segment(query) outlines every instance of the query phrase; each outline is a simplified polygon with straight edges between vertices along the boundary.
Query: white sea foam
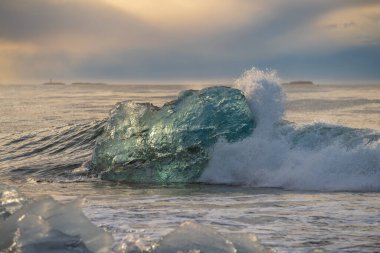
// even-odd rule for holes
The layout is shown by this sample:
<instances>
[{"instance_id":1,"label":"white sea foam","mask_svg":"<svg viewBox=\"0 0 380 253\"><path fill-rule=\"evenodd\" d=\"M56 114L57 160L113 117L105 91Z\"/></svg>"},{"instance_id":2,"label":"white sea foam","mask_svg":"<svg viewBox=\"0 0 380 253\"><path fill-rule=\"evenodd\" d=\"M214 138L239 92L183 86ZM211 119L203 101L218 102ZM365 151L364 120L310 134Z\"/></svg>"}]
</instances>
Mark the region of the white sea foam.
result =
<instances>
[{"instance_id":1,"label":"white sea foam","mask_svg":"<svg viewBox=\"0 0 380 253\"><path fill-rule=\"evenodd\" d=\"M221 139L215 146L211 155L211 159L200 180L201 182L214 183L221 183L268 187L282 187L287 189L320 190L332 191L337 190L380 190L380 133L370 130L364 130L320 123L304 126L295 126L291 124L282 122L284 96L276 72L251 69L235 82L235 86L244 91L250 103L251 109L258 124L252 135L248 138L236 143L230 143Z\"/></svg>"},{"instance_id":2,"label":"white sea foam","mask_svg":"<svg viewBox=\"0 0 380 253\"><path fill-rule=\"evenodd\" d=\"M279 83L279 78L276 71L270 70L265 71L253 68L244 72L243 75L235 81L234 86L244 92L248 100L252 112L258 124L257 127L259 131L263 131L271 129L275 123L279 121L282 117L284 112L284 103L285 95Z\"/></svg>"}]
</instances>

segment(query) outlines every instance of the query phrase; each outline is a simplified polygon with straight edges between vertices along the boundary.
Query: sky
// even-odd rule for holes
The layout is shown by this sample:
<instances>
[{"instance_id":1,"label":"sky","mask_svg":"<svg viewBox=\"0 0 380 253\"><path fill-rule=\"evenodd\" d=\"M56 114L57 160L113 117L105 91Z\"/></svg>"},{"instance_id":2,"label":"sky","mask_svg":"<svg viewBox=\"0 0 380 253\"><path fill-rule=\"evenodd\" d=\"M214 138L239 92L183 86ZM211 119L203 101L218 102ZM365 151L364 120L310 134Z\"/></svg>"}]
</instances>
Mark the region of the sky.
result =
<instances>
[{"instance_id":1,"label":"sky","mask_svg":"<svg viewBox=\"0 0 380 253\"><path fill-rule=\"evenodd\" d=\"M283 80L316 80L320 82L376 82L380 80L380 0L188 0L0 0L0 83L40 83L50 79L67 82L86 81L101 81L117 83L148 83L229 82L251 67L275 69Z\"/></svg>"}]
</instances>

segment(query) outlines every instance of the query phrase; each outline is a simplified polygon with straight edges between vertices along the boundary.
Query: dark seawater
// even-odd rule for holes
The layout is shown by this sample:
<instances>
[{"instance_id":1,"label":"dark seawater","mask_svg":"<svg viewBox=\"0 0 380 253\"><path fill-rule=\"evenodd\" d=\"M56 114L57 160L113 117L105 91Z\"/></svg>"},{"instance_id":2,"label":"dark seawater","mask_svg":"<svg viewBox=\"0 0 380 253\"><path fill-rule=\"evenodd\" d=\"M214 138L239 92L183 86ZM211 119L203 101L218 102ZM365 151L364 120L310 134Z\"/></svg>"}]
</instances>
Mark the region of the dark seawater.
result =
<instances>
[{"instance_id":1,"label":"dark seawater","mask_svg":"<svg viewBox=\"0 0 380 253\"><path fill-rule=\"evenodd\" d=\"M262 117L263 126L279 115L289 122L284 122L268 135L265 129L244 142L231 145L222 142L217 144L210 164L202 178L203 184L158 186L117 184L86 176L86 164L90 159L96 137L100 135L109 111L116 103L124 100L147 101L160 105L175 98L180 90L201 87L176 85L148 86L133 85L79 86L4 85L0 87L0 184L12 185L30 199L49 194L64 203L81 198L83 211L92 222L110 232L115 239L113 250L117 252L130 252L132 246L147 249L184 222L191 221L210 226L225 234L255 233L264 245L280 252L305 252L320 248L337 252L380 252L380 154L379 150L380 112L380 86L332 86L326 85L284 86L286 97L284 106L273 103L256 105L258 115L272 115L267 119ZM285 114L276 115L279 110L284 110ZM251 98L257 99L257 91Z\"/></svg>"}]
</instances>

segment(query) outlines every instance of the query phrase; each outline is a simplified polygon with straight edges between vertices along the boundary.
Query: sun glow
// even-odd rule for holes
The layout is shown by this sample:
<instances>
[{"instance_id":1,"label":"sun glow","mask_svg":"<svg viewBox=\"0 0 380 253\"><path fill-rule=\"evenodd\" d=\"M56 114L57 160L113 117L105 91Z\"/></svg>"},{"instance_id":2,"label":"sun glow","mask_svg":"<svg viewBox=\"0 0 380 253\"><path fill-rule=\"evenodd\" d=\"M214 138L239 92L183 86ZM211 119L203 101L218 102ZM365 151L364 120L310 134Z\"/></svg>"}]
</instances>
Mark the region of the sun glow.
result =
<instances>
[{"instance_id":1,"label":"sun glow","mask_svg":"<svg viewBox=\"0 0 380 253\"><path fill-rule=\"evenodd\" d=\"M179 0L165 0L161 1L149 0L130 1L126 0L101 0L106 3L120 9L141 19L155 26L162 26L171 28L180 27L193 26L198 24L202 24L199 29L209 26L219 26L224 27L230 25L234 25L248 21L257 11L260 11L260 5L257 3L252 3L245 1L239 1L240 3L236 5L236 1L230 0L221 1L217 0L195 0L191 1Z\"/></svg>"},{"instance_id":2,"label":"sun glow","mask_svg":"<svg viewBox=\"0 0 380 253\"><path fill-rule=\"evenodd\" d=\"M17 72L15 69L15 55L23 55L25 54L30 55L36 52L36 48L32 44L28 43L20 43L22 42L17 43L4 40L0 40L0 68L1 72L0 79L0 83L12 82L16 80Z\"/></svg>"}]
</instances>

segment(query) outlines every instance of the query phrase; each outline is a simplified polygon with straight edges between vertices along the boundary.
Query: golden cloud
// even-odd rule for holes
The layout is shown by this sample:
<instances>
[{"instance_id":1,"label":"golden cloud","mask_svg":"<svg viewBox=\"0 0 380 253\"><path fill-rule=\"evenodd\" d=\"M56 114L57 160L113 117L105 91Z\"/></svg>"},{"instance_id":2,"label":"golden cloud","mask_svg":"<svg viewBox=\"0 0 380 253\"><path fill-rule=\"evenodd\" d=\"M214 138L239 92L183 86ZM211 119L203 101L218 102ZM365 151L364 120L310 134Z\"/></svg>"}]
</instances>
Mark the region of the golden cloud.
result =
<instances>
[{"instance_id":1,"label":"golden cloud","mask_svg":"<svg viewBox=\"0 0 380 253\"><path fill-rule=\"evenodd\" d=\"M209 28L225 27L233 26L247 22L261 11L264 5L257 1L215 0L164 0L160 1L154 0L100 0L107 4L111 5L146 21L153 25L164 29L183 28L190 26L202 30Z\"/></svg>"},{"instance_id":2,"label":"golden cloud","mask_svg":"<svg viewBox=\"0 0 380 253\"><path fill-rule=\"evenodd\" d=\"M329 39L334 40L338 43L358 45L361 44L369 44L378 43L380 39L380 2L378 3L365 6L358 6L336 10L325 14L318 20L317 25L323 31L323 35L328 37Z\"/></svg>"}]
</instances>

